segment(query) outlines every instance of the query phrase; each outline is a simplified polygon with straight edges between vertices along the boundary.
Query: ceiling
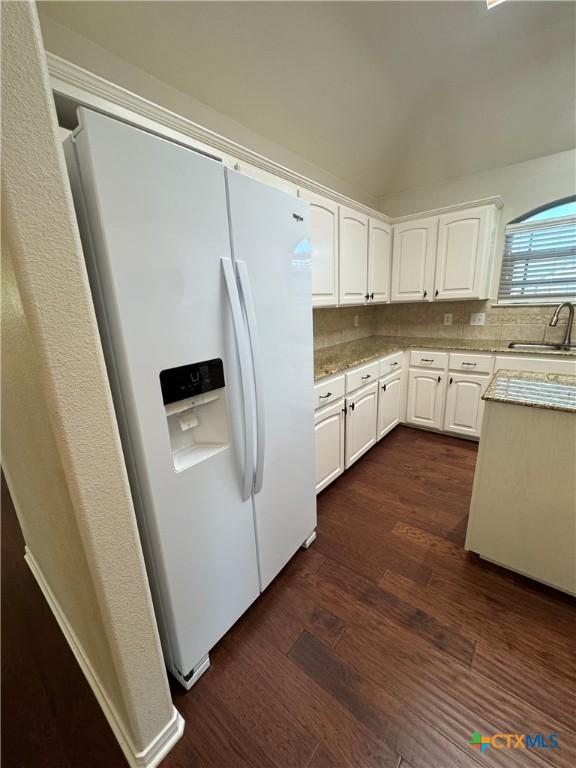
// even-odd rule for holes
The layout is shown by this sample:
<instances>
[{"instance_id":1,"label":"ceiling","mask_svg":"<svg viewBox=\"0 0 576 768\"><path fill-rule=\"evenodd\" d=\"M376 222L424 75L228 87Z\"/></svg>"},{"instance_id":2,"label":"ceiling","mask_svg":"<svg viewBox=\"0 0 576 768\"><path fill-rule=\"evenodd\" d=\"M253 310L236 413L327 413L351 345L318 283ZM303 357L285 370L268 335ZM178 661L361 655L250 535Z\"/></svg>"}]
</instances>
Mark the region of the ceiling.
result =
<instances>
[{"instance_id":1,"label":"ceiling","mask_svg":"<svg viewBox=\"0 0 576 768\"><path fill-rule=\"evenodd\" d=\"M575 5L571 2L508 2L488 11L484 0L467 2L41 2L39 11L129 62L372 195L382 195L538 157L575 146Z\"/></svg>"}]
</instances>

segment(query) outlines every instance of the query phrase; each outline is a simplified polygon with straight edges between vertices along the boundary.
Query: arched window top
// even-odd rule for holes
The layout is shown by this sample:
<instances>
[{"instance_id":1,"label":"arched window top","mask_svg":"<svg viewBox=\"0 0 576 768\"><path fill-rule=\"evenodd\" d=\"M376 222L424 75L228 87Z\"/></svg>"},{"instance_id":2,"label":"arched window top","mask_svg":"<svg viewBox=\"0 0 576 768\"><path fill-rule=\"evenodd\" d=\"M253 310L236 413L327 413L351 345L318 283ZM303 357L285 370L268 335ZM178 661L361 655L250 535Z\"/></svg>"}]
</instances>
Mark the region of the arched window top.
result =
<instances>
[{"instance_id":1,"label":"arched window top","mask_svg":"<svg viewBox=\"0 0 576 768\"><path fill-rule=\"evenodd\" d=\"M515 304L522 303L548 303L576 299L576 195L544 205L526 214L507 225L498 299L499 303Z\"/></svg>"},{"instance_id":2,"label":"arched window top","mask_svg":"<svg viewBox=\"0 0 576 768\"><path fill-rule=\"evenodd\" d=\"M539 207L526 214L524 214L513 221L513 224L519 223L545 221L550 219L559 218L567 216L576 216L576 195L570 197L555 201Z\"/></svg>"}]
</instances>

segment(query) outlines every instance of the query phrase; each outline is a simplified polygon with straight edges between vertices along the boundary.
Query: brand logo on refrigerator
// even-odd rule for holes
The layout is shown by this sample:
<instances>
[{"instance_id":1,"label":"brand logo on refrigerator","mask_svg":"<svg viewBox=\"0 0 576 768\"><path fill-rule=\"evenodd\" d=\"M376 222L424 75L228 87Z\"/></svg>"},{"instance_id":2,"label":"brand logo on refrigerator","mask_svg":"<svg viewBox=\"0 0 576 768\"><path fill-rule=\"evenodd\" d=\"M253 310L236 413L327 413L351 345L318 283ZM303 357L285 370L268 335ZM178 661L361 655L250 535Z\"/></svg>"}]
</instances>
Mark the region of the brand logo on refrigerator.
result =
<instances>
[{"instance_id":1,"label":"brand logo on refrigerator","mask_svg":"<svg viewBox=\"0 0 576 768\"><path fill-rule=\"evenodd\" d=\"M292 215L295 220L299 222L302 222L304 219L304 217L299 215L295 213L292 214Z\"/></svg>"}]
</instances>

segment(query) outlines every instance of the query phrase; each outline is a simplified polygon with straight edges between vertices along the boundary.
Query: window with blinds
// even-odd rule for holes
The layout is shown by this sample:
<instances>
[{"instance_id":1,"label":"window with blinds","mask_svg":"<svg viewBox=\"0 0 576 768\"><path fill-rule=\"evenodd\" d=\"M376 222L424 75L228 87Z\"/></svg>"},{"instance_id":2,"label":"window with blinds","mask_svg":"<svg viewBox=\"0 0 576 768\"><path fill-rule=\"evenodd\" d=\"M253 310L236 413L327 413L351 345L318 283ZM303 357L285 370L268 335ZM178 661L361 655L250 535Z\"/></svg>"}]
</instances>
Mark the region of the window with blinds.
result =
<instances>
[{"instance_id":1,"label":"window with blinds","mask_svg":"<svg viewBox=\"0 0 576 768\"><path fill-rule=\"evenodd\" d=\"M576 215L544 220L530 220L514 224L509 224L506 228L505 243L498 299L499 303L523 303L567 300L576 298Z\"/></svg>"}]
</instances>

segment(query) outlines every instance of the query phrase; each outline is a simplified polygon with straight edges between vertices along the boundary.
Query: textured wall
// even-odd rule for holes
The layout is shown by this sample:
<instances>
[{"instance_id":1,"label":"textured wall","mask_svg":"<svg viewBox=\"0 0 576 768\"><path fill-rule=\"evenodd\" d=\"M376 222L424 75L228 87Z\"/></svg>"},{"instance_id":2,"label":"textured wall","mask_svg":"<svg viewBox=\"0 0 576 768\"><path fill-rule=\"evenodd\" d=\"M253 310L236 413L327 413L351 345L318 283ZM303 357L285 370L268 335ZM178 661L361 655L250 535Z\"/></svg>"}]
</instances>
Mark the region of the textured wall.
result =
<instances>
[{"instance_id":1,"label":"textured wall","mask_svg":"<svg viewBox=\"0 0 576 768\"><path fill-rule=\"evenodd\" d=\"M143 751L175 715L167 682L106 373L71 201L45 64L42 42L34 3L2 3L2 93L3 349L3 411L2 460L24 533L25 539L104 689L133 751ZM45 673L58 675L57 669Z\"/></svg>"}]
</instances>

